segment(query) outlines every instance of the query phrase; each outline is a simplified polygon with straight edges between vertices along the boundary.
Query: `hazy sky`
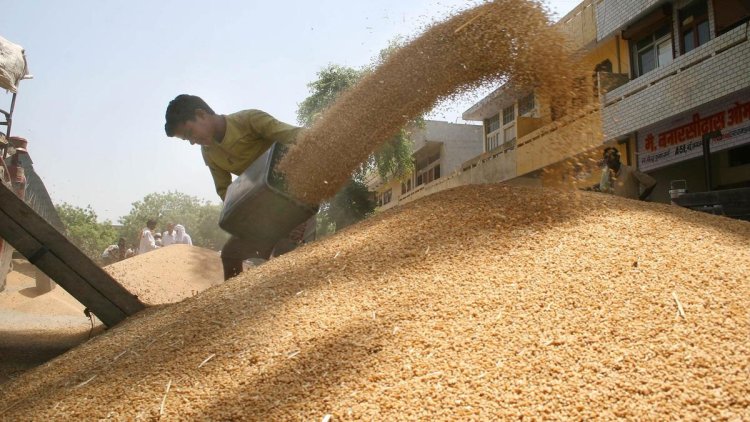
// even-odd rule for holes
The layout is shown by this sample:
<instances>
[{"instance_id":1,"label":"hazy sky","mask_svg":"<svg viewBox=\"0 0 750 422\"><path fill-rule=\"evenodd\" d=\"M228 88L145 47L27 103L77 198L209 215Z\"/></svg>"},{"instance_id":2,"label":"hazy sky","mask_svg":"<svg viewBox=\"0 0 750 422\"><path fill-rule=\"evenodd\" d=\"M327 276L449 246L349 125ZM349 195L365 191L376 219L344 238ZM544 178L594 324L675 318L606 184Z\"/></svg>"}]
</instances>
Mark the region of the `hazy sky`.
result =
<instances>
[{"instance_id":1,"label":"hazy sky","mask_svg":"<svg viewBox=\"0 0 750 422\"><path fill-rule=\"evenodd\" d=\"M358 67L367 64L389 41L399 36L414 36L427 24L455 10L477 3L454 0L388 0L368 1L346 0L291 1L217 0L207 3L190 0L79 0L67 2L51 0L1 0L0 36L25 47L33 80L21 81L12 134L30 139L30 154L54 201L83 206L90 204L101 218L115 221L130 210L131 203L152 192L179 191L218 203L211 178L201 159L199 147L165 136L163 129L166 103L183 92L202 96L216 112L224 114L249 108L261 109L284 121L296 124L297 105L309 95L307 84L316 78L316 72L330 63ZM432 117L455 122L471 101L449 106ZM547 2L559 17L571 10L580 1L560 0ZM0 108L9 109L10 95L1 91Z\"/></svg>"}]
</instances>

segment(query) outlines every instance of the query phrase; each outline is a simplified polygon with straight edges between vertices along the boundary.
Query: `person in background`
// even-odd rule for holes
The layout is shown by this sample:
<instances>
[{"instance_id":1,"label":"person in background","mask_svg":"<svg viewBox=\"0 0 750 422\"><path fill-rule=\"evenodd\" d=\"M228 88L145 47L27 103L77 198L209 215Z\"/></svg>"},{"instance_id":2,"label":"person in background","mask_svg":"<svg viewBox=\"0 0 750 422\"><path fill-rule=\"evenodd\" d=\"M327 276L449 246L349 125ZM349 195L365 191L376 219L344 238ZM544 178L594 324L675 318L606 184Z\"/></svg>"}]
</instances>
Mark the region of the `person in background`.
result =
<instances>
[{"instance_id":1,"label":"person in background","mask_svg":"<svg viewBox=\"0 0 750 422\"><path fill-rule=\"evenodd\" d=\"M143 229L141 233L139 248L138 253L143 254L159 248L152 233L156 226L156 220L151 219L146 222L146 228Z\"/></svg>"},{"instance_id":2,"label":"person in background","mask_svg":"<svg viewBox=\"0 0 750 422\"><path fill-rule=\"evenodd\" d=\"M109 265L127 258L126 242L124 238L120 237L118 240L117 244L110 245L106 248L101 257L104 265Z\"/></svg>"},{"instance_id":3,"label":"person in background","mask_svg":"<svg viewBox=\"0 0 750 422\"><path fill-rule=\"evenodd\" d=\"M641 172L630 166L621 163L619 149L612 147L607 147L604 151L603 157L606 164L602 172L602 176L599 186L599 191L631 199L645 200L652 192L656 185L656 181L653 177Z\"/></svg>"},{"instance_id":4,"label":"person in background","mask_svg":"<svg viewBox=\"0 0 750 422\"><path fill-rule=\"evenodd\" d=\"M162 237L162 245L164 246L168 246L174 243L175 233L175 227L174 223L169 222L166 227L166 231L163 232Z\"/></svg>"},{"instance_id":5,"label":"person in background","mask_svg":"<svg viewBox=\"0 0 750 422\"><path fill-rule=\"evenodd\" d=\"M133 247L129 248L127 248L127 250L125 254L125 259L130 258L137 255L137 248L134 244Z\"/></svg>"},{"instance_id":6,"label":"person in background","mask_svg":"<svg viewBox=\"0 0 750 422\"><path fill-rule=\"evenodd\" d=\"M178 224L174 226L175 233L174 240L174 244L183 244L192 245L192 241L190 235L186 233L184 225Z\"/></svg>"},{"instance_id":7,"label":"person in background","mask_svg":"<svg viewBox=\"0 0 750 422\"><path fill-rule=\"evenodd\" d=\"M157 232L153 234L155 241L157 247L161 247L163 246L162 239L162 234Z\"/></svg>"}]
</instances>

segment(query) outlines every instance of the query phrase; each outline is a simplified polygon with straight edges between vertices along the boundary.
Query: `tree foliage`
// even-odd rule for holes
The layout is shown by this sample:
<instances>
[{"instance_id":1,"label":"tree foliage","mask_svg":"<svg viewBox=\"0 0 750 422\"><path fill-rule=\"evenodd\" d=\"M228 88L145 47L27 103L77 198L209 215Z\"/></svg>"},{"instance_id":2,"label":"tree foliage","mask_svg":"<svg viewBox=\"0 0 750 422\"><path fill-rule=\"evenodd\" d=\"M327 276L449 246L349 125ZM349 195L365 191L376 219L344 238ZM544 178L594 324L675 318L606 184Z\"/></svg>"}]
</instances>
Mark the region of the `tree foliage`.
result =
<instances>
[{"instance_id":1,"label":"tree foliage","mask_svg":"<svg viewBox=\"0 0 750 422\"><path fill-rule=\"evenodd\" d=\"M54 205L65 227L65 235L88 256L98 263L102 253L107 246L117 243L118 233L110 221L98 222L96 214L90 205L85 208L74 206L67 203Z\"/></svg>"},{"instance_id":2,"label":"tree foliage","mask_svg":"<svg viewBox=\"0 0 750 422\"><path fill-rule=\"evenodd\" d=\"M354 69L349 67L331 64L317 72L318 79L312 82L307 85L311 94L299 105L297 113L299 123L306 127L311 126L321 113L333 103L339 95L356 84L362 76L364 71Z\"/></svg>"},{"instance_id":3,"label":"tree foliage","mask_svg":"<svg viewBox=\"0 0 750 422\"><path fill-rule=\"evenodd\" d=\"M219 228L218 223L221 210L221 205L211 203L180 192L168 192L164 193L152 193L147 195L140 201L133 203L129 214L120 218L121 230L123 235L129 244L138 244L141 231L149 219L157 220L157 231L161 232L165 231L167 223L182 224L191 236L194 245L217 250L221 247L229 236Z\"/></svg>"}]
</instances>

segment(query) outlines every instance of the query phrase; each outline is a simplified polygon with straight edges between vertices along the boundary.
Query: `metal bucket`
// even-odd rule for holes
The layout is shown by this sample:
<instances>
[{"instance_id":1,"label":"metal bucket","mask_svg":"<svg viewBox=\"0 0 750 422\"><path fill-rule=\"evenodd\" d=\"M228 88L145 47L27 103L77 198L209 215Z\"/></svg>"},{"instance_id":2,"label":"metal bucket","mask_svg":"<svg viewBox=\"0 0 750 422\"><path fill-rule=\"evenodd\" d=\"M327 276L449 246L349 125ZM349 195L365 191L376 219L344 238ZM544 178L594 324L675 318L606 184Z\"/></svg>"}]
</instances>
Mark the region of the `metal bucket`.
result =
<instances>
[{"instance_id":1,"label":"metal bucket","mask_svg":"<svg viewBox=\"0 0 750 422\"><path fill-rule=\"evenodd\" d=\"M219 224L222 229L237 237L251 241L259 257L267 259L276 244L293 230L306 221L317 212L317 208L299 201L286 192L283 176L274 169L286 150L284 145L276 143L235 179L228 188Z\"/></svg>"}]
</instances>

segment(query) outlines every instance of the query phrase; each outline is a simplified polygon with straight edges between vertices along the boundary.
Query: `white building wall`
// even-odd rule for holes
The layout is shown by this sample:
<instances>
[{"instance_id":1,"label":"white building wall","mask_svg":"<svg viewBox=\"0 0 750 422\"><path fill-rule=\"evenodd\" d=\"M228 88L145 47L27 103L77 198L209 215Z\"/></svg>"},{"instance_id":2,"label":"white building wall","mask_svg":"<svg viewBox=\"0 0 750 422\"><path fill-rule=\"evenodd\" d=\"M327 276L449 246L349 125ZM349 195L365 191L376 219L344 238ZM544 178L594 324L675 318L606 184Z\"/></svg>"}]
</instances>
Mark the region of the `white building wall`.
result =
<instances>
[{"instance_id":1,"label":"white building wall","mask_svg":"<svg viewBox=\"0 0 750 422\"><path fill-rule=\"evenodd\" d=\"M597 40L600 41L614 34L619 30L636 19L636 18L660 5L667 3L665 0L602 0L596 5L597 23Z\"/></svg>"},{"instance_id":2,"label":"white building wall","mask_svg":"<svg viewBox=\"0 0 750 422\"><path fill-rule=\"evenodd\" d=\"M424 129L412 133L412 139L414 143L414 152L418 151L425 146L427 142L439 142L443 144L441 159L441 173L448 174L459 168L462 163L482 153L483 147L483 127L479 125L457 124L447 122L427 120Z\"/></svg>"},{"instance_id":3,"label":"white building wall","mask_svg":"<svg viewBox=\"0 0 750 422\"><path fill-rule=\"evenodd\" d=\"M392 190L392 197L391 202L379 208L383 210L411 200L415 193L435 184L440 184L451 174L461 169L463 163L481 154L483 149L483 125L457 124L439 121L426 120L424 128L415 129L410 136L414 143L413 150L417 154L421 149L433 147L440 143L440 178L427 184L412 188L411 192L401 195L401 181L390 181L385 183L377 177L373 176L368 184L371 190L378 192L388 191L389 186ZM412 175L412 187L415 183L415 175Z\"/></svg>"}]
</instances>

